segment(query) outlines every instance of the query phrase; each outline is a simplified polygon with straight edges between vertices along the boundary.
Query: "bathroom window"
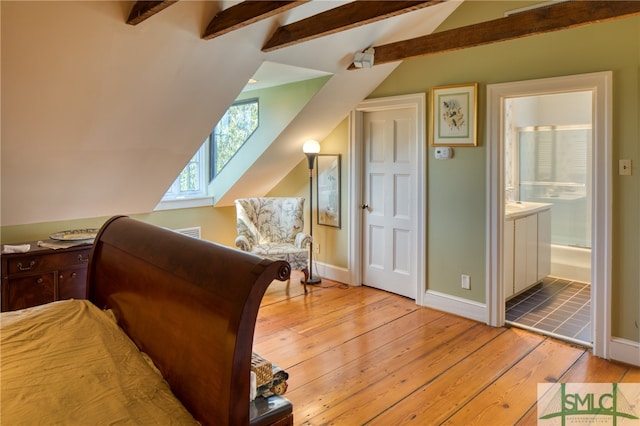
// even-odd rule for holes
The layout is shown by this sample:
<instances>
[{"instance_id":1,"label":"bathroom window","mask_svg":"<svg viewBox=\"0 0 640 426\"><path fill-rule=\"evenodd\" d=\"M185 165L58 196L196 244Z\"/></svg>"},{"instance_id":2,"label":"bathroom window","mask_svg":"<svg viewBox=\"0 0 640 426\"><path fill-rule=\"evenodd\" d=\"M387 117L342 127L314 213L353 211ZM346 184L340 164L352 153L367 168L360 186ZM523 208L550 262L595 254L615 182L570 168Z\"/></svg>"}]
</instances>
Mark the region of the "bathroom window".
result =
<instances>
[{"instance_id":1,"label":"bathroom window","mask_svg":"<svg viewBox=\"0 0 640 426\"><path fill-rule=\"evenodd\" d=\"M591 126L569 126L567 127L547 127L523 128L518 131L520 166L520 190L533 191L536 195L549 197L572 198L577 193L585 197L588 174L587 162L590 157L591 137Z\"/></svg>"},{"instance_id":2,"label":"bathroom window","mask_svg":"<svg viewBox=\"0 0 640 426\"><path fill-rule=\"evenodd\" d=\"M553 203L552 213L554 230L552 234L553 243L585 247L590 247L590 173L592 138L591 125L568 125L566 126L546 126L524 127L517 130L518 139L517 150L518 165L517 180L517 191L521 201Z\"/></svg>"}]
</instances>

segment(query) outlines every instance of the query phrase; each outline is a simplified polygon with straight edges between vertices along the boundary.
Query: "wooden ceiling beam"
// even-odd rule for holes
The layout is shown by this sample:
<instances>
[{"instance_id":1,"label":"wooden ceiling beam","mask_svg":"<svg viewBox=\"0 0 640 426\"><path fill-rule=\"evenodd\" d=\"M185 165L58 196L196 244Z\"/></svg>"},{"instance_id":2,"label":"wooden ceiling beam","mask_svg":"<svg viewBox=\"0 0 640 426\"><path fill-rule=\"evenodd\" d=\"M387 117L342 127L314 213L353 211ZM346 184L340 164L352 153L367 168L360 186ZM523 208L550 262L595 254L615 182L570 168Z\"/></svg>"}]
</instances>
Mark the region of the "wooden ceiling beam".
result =
<instances>
[{"instance_id":1,"label":"wooden ceiling beam","mask_svg":"<svg viewBox=\"0 0 640 426\"><path fill-rule=\"evenodd\" d=\"M353 2L340 6L290 24L279 27L267 43L263 46L262 50L267 52L350 29L437 4L446 0L416 1L402 1L398 0L392 1L357 0Z\"/></svg>"},{"instance_id":2,"label":"wooden ceiling beam","mask_svg":"<svg viewBox=\"0 0 640 426\"><path fill-rule=\"evenodd\" d=\"M136 1L132 8L129 16L127 20L127 24L136 25L156 14L178 1L179 0L164 0L160 1Z\"/></svg>"},{"instance_id":3,"label":"wooden ceiling beam","mask_svg":"<svg viewBox=\"0 0 640 426\"><path fill-rule=\"evenodd\" d=\"M374 65L400 61L411 58L472 47L586 25L624 17L640 13L640 1L569 1L523 12L506 17L463 27L431 34L413 39L382 45L375 47ZM357 69L353 64L348 69Z\"/></svg>"},{"instance_id":4,"label":"wooden ceiling beam","mask_svg":"<svg viewBox=\"0 0 640 426\"><path fill-rule=\"evenodd\" d=\"M298 1L268 1L264 0L252 1L248 0L237 4L226 9L218 13L209 23L202 38L207 40L233 31L284 12L305 3L310 0Z\"/></svg>"}]
</instances>

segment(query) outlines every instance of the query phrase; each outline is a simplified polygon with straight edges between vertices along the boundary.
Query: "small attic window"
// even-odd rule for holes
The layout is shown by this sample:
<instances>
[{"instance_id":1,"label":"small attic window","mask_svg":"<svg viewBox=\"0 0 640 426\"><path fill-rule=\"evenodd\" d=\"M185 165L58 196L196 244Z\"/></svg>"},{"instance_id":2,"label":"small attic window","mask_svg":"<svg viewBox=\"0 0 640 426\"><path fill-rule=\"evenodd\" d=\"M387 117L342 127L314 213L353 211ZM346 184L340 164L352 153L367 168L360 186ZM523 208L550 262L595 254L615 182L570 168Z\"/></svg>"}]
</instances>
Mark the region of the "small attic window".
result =
<instances>
[{"instance_id":1,"label":"small attic window","mask_svg":"<svg viewBox=\"0 0 640 426\"><path fill-rule=\"evenodd\" d=\"M207 172L206 162L209 137L208 137L178 176L163 197L163 201L187 199L188 198L205 197L207 194Z\"/></svg>"},{"instance_id":2,"label":"small attic window","mask_svg":"<svg viewBox=\"0 0 640 426\"><path fill-rule=\"evenodd\" d=\"M259 103L257 98L254 98L235 102L231 105L215 127L212 135L210 179L213 179L226 165L256 130L259 124Z\"/></svg>"}]
</instances>

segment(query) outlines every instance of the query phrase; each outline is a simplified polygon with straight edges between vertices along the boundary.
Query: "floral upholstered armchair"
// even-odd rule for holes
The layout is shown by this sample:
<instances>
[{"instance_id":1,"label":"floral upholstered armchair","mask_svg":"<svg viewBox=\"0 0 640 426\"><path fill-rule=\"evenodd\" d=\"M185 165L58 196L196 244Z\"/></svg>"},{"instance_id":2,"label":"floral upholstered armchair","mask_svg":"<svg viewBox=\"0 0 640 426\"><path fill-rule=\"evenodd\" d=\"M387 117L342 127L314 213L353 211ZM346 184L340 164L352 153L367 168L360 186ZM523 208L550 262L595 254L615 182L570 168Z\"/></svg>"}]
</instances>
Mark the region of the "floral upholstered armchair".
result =
<instances>
[{"instance_id":1,"label":"floral upholstered armchair","mask_svg":"<svg viewBox=\"0 0 640 426\"><path fill-rule=\"evenodd\" d=\"M235 241L236 246L244 251L250 252L265 258L288 261L292 270L301 270L304 274L304 290L307 291L306 286L309 274L308 265L308 251L307 246L311 241L311 237L303 231L304 222L303 217L304 197L255 197L235 200L237 219L237 231L238 235Z\"/></svg>"}]
</instances>

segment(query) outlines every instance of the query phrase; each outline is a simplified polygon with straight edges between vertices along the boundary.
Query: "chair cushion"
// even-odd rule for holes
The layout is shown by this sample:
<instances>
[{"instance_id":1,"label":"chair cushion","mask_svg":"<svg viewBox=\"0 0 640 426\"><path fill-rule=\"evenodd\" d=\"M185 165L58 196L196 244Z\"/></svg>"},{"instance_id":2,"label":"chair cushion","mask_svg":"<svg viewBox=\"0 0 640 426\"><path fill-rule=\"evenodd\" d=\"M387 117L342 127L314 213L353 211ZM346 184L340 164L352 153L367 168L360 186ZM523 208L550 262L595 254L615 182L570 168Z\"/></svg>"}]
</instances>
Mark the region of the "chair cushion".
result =
<instances>
[{"instance_id":1,"label":"chair cushion","mask_svg":"<svg viewBox=\"0 0 640 426\"><path fill-rule=\"evenodd\" d=\"M283 243L271 243L269 244L259 244L252 247L252 253L256 254L263 257L275 260L284 260L289 262L293 270L301 270L307 267L308 251L307 249L300 249L291 244Z\"/></svg>"}]
</instances>

